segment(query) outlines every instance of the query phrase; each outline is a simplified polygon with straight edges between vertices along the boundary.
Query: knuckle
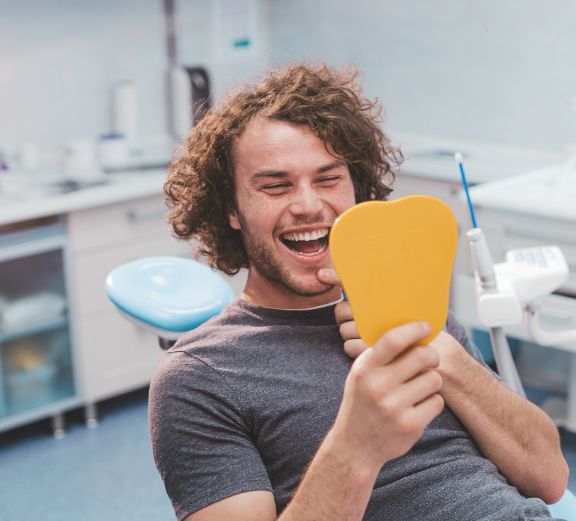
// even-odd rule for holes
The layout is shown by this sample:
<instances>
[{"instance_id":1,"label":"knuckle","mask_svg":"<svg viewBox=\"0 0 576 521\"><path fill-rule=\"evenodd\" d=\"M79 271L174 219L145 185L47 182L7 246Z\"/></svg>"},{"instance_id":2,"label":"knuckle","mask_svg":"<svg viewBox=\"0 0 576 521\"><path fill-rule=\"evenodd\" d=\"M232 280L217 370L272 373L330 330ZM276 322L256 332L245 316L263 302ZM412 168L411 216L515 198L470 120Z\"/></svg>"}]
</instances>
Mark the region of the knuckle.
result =
<instances>
[{"instance_id":1,"label":"knuckle","mask_svg":"<svg viewBox=\"0 0 576 521\"><path fill-rule=\"evenodd\" d=\"M399 432L405 435L411 434L415 431L420 429L420 427L414 419L415 418L404 415L399 418L397 422L397 428Z\"/></svg>"},{"instance_id":2,"label":"knuckle","mask_svg":"<svg viewBox=\"0 0 576 521\"><path fill-rule=\"evenodd\" d=\"M445 401L443 397L439 394L435 394L432 398L433 399L436 412L436 414L438 414L443 410L445 405Z\"/></svg>"},{"instance_id":3,"label":"knuckle","mask_svg":"<svg viewBox=\"0 0 576 521\"><path fill-rule=\"evenodd\" d=\"M365 350L366 346L362 341L354 340L346 340L344 343L344 350L346 354L352 358L355 358L361 354Z\"/></svg>"},{"instance_id":4,"label":"knuckle","mask_svg":"<svg viewBox=\"0 0 576 521\"><path fill-rule=\"evenodd\" d=\"M391 397L387 397L379 402L380 410L383 415L387 417L397 417L401 411L400 404L397 400Z\"/></svg>"},{"instance_id":5,"label":"knuckle","mask_svg":"<svg viewBox=\"0 0 576 521\"><path fill-rule=\"evenodd\" d=\"M430 370L432 371L429 371L429 378L431 379L431 383L434 389L437 390L441 389L441 388L443 384L443 379L439 372L434 370Z\"/></svg>"},{"instance_id":6,"label":"knuckle","mask_svg":"<svg viewBox=\"0 0 576 521\"><path fill-rule=\"evenodd\" d=\"M386 333L382 338L381 344L384 349L390 350L394 353L400 351L404 347L399 336L396 332L392 330Z\"/></svg>"},{"instance_id":7,"label":"knuckle","mask_svg":"<svg viewBox=\"0 0 576 521\"><path fill-rule=\"evenodd\" d=\"M337 323L341 323L352 319L352 315L350 303L346 301L344 301L337 304L335 308L335 316Z\"/></svg>"},{"instance_id":8,"label":"knuckle","mask_svg":"<svg viewBox=\"0 0 576 521\"><path fill-rule=\"evenodd\" d=\"M414 347L412 351L412 356L415 357L417 362L421 365L425 365L428 363L429 359L428 349L424 346L419 345L415 347Z\"/></svg>"},{"instance_id":9,"label":"knuckle","mask_svg":"<svg viewBox=\"0 0 576 521\"><path fill-rule=\"evenodd\" d=\"M434 350L427 346L420 345L414 348L414 355L421 366L426 367L436 367L439 362L439 357L438 353Z\"/></svg>"},{"instance_id":10,"label":"knuckle","mask_svg":"<svg viewBox=\"0 0 576 521\"><path fill-rule=\"evenodd\" d=\"M352 329L353 323L349 321L345 321L340 324L339 329L340 335L346 340L352 338L352 333L353 333Z\"/></svg>"},{"instance_id":11,"label":"knuckle","mask_svg":"<svg viewBox=\"0 0 576 521\"><path fill-rule=\"evenodd\" d=\"M348 377L353 384L359 384L365 382L369 374L369 369L367 365L362 358L358 358L353 364L349 373Z\"/></svg>"}]
</instances>

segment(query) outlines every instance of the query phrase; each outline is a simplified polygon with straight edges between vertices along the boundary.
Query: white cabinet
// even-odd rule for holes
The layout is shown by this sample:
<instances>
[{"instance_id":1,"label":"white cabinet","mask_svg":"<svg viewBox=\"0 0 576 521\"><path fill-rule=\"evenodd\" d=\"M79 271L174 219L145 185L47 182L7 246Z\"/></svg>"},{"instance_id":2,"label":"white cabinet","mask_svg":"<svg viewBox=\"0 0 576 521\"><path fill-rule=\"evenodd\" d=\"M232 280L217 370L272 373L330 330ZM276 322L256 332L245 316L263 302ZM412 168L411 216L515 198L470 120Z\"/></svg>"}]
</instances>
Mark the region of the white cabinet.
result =
<instances>
[{"instance_id":1,"label":"white cabinet","mask_svg":"<svg viewBox=\"0 0 576 521\"><path fill-rule=\"evenodd\" d=\"M80 401L73 364L75 360L73 345L70 338L70 315L67 303L66 262L68 257L66 237L61 219L57 216L46 219L21 222L13 225L0 227L0 431L49 416L59 418L62 411L79 405Z\"/></svg>"},{"instance_id":2,"label":"white cabinet","mask_svg":"<svg viewBox=\"0 0 576 521\"><path fill-rule=\"evenodd\" d=\"M70 290L71 308L73 312L73 332L77 362L78 382L82 399L88 404L147 385L157 362L164 353L158 346L157 338L138 329L119 315L105 295L104 284L107 274L115 267L128 261L147 256L162 255L192 255L192 247L173 238L165 217L167 211L159 195L116 204L73 212L68 215L67 226L71 256L70 271L71 286Z\"/></svg>"}]
</instances>

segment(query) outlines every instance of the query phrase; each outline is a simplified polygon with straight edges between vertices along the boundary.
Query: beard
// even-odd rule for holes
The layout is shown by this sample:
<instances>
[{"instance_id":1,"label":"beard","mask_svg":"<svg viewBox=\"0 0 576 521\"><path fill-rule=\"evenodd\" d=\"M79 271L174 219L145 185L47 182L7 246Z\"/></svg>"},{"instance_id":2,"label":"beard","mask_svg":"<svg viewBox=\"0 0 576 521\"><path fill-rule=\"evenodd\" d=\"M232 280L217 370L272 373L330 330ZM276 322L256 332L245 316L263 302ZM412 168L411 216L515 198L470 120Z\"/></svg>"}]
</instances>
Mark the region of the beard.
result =
<instances>
[{"instance_id":1,"label":"beard","mask_svg":"<svg viewBox=\"0 0 576 521\"><path fill-rule=\"evenodd\" d=\"M334 286L328 286L318 281L313 285L304 281L291 272L281 260L276 250L262 240L246 231L246 226L242 227L242 235L244 246L246 250L250 265L253 268L264 278L280 287L290 293L305 297L322 295L332 290Z\"/></svg>"}]
</instances>

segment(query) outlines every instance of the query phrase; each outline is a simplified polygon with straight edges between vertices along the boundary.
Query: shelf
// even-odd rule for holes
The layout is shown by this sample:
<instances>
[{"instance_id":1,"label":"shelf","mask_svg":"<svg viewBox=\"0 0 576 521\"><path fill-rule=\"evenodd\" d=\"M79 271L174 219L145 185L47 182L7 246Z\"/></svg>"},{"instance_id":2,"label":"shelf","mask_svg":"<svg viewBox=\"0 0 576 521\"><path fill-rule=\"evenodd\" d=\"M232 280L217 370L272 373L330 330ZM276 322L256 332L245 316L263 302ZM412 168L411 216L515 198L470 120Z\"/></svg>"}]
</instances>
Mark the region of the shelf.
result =
<instances>
[{"instance_id":1,"label":"shelf","mask_svg":"<svg viewBox=\"0 0 576 521\"><path fill-rule=\"evenodd\" d=\"M21 338L65 328L68 324L68 320L66 316L63 316L57 319L47 322L41 322L37 324L34 324L25 328L21 328L9 331L4 331L0 330L0 344Z\"/></svg>"}]
</instances>

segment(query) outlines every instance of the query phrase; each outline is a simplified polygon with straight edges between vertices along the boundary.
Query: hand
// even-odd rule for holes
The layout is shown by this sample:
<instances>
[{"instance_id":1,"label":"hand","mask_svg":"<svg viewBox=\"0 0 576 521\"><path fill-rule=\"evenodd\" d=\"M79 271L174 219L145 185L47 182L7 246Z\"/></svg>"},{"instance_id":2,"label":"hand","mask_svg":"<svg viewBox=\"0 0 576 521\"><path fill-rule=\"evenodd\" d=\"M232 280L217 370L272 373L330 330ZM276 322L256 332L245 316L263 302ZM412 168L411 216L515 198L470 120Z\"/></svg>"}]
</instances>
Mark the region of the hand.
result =
<instances>
[{"instance_id":1,"label":"hand","mask_svg":"<svg viewBox=\"0 0 576 521\"><path fill-rule=\"evenodd\" d=\"M428 324L415 322L392 329L385 334L369 349L365 349L354 362L346 381L342 403L330 435L341 444L342 450L368 469L378 471L385 463L406 453L420 437L426 427L443 409L444 401L438 393L442 385L442 378L436 368L440 362L437 349L417 344L430 333Z\"/></svg>"},{"instance_id":2,"label":"hand","mask_svg":"<svg viewBox=\"0 0 576 521\"><path fill-rule=\"evenodd\" d=\"M361 339L356 327L351 308L349 302L344 301L337 304L335 308L335 315L337 324L338 324L340 333L344 341L344 350L349 357L356 358L369 346ZM335 270L330 268L320 269L318 275L319 280L326 284L336 286L341 286L341 282Z\"/></svg>"}]
</instances>

